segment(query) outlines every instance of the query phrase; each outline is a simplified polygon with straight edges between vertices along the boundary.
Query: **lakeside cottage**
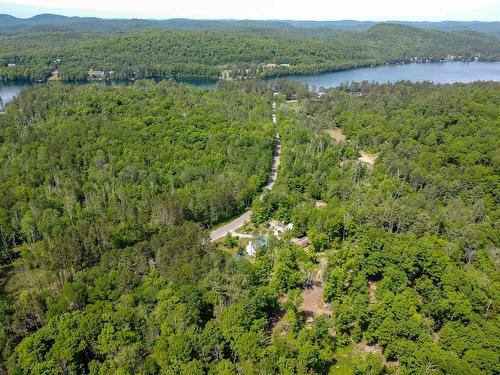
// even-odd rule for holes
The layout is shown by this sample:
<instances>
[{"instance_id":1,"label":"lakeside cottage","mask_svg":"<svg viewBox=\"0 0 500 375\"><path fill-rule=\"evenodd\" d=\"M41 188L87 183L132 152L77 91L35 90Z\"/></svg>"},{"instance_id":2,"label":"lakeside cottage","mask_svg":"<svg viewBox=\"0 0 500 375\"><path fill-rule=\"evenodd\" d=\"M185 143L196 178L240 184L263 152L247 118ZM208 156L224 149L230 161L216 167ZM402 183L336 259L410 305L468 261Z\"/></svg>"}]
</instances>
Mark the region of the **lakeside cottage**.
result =
<instances>
[{"instance_id":1,"label":"lakeside cottage","mask_svg":"<svg viewBox=\"0 0 500 375\"><path fill-rule=\"evenodd\" d=\"M57 69L55 69L51 72L51 76L47 79L50 81L57 80L59 79L59 69L55 68Z\"/></svg>"},{"instance_id":2,"label":"lakeside cottage","mask_svg":"<svg viewBox=\"0 0 500 375\"><path fill-rule=\"evenodd\" d=\"M100 79L104 79L105 77L105 72L100 70L95 70L91 69L88 74L91 78Z\"/></svg>"}]
</instances>

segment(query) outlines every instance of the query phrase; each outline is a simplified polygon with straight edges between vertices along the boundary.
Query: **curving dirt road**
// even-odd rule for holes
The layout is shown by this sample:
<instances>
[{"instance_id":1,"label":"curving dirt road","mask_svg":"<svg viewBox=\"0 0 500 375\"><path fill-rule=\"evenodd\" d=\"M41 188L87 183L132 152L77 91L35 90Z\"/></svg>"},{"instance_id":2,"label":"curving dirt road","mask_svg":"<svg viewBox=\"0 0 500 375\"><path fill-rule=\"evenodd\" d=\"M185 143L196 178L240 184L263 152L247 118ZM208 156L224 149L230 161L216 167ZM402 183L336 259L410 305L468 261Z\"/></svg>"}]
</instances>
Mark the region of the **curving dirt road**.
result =
<instances>
[{"instance_id":1,"label":"curving dirt road","mask_svg":"<svg viewBox=\"0 0 500 375\"><path fill-rule=\"evenodd\" d=\"M248 210L240 216L228 223L210 232L210 241L214 242L224 237L229 233L233 232L249 222L251 215L251 210ZM277 133L274 140L273 160L268 181L263 191L271 190L277 178L279 165L280 165L281 153L281 140L279 134ZM276 116L275 112L276 104L273 100L272 107L272 119L274 124L277 124Z\"/></svg>"}]
</instances>

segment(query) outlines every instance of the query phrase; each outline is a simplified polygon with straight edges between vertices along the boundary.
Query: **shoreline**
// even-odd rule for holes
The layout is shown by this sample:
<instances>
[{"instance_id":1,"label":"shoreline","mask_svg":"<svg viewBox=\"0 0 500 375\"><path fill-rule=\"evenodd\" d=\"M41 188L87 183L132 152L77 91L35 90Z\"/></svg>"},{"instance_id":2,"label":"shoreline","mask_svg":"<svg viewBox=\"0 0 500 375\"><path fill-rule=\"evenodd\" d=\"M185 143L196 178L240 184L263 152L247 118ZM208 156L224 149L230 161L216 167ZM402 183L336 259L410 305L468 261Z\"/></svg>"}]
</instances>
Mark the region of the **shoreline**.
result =
<instances>
[{"instance_id":1,"label":"shoreline","mask_svg":"<svg viewBox=\"0 0 500 375\"><path fill-rule=\"evenodd\" d=\"M430 82L436 85L442 84L465 83L480 81L487 81L500 82L500 73L497 74L497 67L500 61L484 61L478 60L468 61L446 60L445 61L413 62L403 62L391 64L371 65L349 69L337 70L311 74L288 74L283 76L270 78L257 78L253 79L269 84L277 80L296 81L311 88L315 86L319 89L338 87L345 83L360 83L364 82L377 83L394 83L400 81L410 81L414 83ZM367 76L367 72L371 73L376 70L394 69L419 65L453 65L454 63L475 65L480 64L495 66L493 72L489 72L488 68L478 70L476 79L474 74L460 71L459 76L451 74L449 80L445 80L446 74L429 71L429 77L413 76L414 72L409 72L407 77L387 72L378 77ZM132 85L137 80L101 80L67 81L62 80L54 81L0 80L0 97L2 97L4 106L16 96L21 89L27 86L57 82L64 84L90 84L95 83L108 86L117 85ZM159 82L166 80L171 80L180 84L190 85L202 89L210 90L215 88L218 83L225 81L198 77L169 77L158 79L144 79ZM334 75L352 72L352 76L340 77L326 77L330 75ZM244 82L251 79L230 80L227 82ZM323 77L329 82L320 82ZM485 78L480 74L484 71L486 74ZM359 72L356 77L354 72ZM464 77L461 81L460 74Z\"/></svg>"},{"instance_id":2,"label":"shoreline","mask_svg":"<svg viewBox=\"0 0 500 375\"><path fill-rule=\"evenodd\" d=\"M249 80L259 80L267 82L277 79L290 79L290 77L300 76L304 77L341 72L351 71L368 68L378 68L384 66L393 66L417 64L435 64L458 63L499 63L500 60L486 60L474 59L446 59L432 60L428 59L410 60L404 60L393 62L371 63L367 63L331 69L319 69L313 72L299 73L301 72L276 72L276 74L268 74L242 79L227 80L230 81L243 82ZM167 76L165 77L137 78L119 79L111 79L107 78L101 79L69 80L65 80L60 78L51 80L49 77L44 80L16 79L12 80L0 79L0 84L7 84L18 83L33 84L53 82L61 82L67 84L109 83L133 83L139 80L153 80L159 82L165 80L172 80L177 82L190 84L190 80L197 81L195 80L206 81L206 84L216 84L225 80L211 76Z\"/></svg>"}]
</instances>

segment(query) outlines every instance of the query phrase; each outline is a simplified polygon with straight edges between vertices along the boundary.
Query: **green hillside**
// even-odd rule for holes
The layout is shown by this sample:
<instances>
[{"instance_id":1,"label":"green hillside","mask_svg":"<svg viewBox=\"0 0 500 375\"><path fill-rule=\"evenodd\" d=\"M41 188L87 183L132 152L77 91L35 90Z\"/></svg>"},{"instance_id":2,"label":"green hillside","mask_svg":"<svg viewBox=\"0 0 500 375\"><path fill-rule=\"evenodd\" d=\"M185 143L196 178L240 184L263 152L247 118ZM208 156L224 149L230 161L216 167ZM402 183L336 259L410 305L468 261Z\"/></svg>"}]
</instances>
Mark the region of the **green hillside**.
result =
<instances>
[{"instance_id":1,"label":"green hillside","mask_svg":"<svg viewBox=\"0 0 500 375\"><path fill-rule=\"evenodd\" d=\"M437 61L453 56L460 59L496 60L500 58L500 40L481 34L467 31L445 32L391 24L381 24L361 33L334 33L323 36L262 34L258 32L239 30L231 32L213 31L169 31L154 29L147 31L104 34L85 34L72 29L43 30L0 35L0 78L7 80L21 79L46 80L56 68L62 80L87 80L91 69L101 72L98 78L122 79L161 78L179 76L219 78L224 70L228 76L235 78L246 78L265 77L296 73L315 73L378 64L414 61L413 59Z\"/></svg>"}]
</instances>

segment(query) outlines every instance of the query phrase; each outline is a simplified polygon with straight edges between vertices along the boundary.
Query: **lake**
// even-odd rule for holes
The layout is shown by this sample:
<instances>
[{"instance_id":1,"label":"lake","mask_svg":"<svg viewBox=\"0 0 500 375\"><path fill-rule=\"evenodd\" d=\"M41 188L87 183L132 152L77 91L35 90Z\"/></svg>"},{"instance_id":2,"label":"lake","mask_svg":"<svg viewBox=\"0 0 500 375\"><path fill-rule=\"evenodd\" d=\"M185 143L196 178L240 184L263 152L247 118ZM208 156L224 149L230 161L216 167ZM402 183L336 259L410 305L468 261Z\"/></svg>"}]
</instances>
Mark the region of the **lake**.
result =
<instances>
[{"instance_id":1,"label":"lake","mask_svg":"<svg viewBox=\"0 0 500 375\"><path fill-rule=\"evenodd\" d=\"M394 82L405 80L416 82L430 81L443 84L461 82L466 83L480 80L483 81L500 81L500 62L446 62L444 63L414 63L395 65L387 65L363 68L312 75L293 75L282 78L289 80L296 80L311 87L313 86L329 88L338 86L345 82L360 81L372 81L380 83Z\"/></svg>"},{"instance_id":2,"label":"lake","mask_svg":"<svg viewBox=\"0 0 500 375\"><path fill-rule=\"evenodd\" d=\"M21 89L23 87L29 84L28 82L4 82L0 81L0 97L2 100L4 105L10 101Z\"/></svg>"},{"instance_id":3,"label":"lake","mask_svg":"<svg viewBox=\"0 0 500 375\"><path fill-rule=\"evenodd\" d=\"M386 65L311 75L294 75L283 77L285 79L298 81L309 86L323 87L327 88L334 87L346 82L357 81L372 81L382 83L406 80L414 82L429 81L436 83L474 82L479 80L488 81L500 81L500 62L448 62L444 63L417 63L394 65ZM0 82L0 96L5 104L25 86L31 84L27 82L20 82L4 83ZM177 80L181 82L191 84L197 87L209 89L215 87L215 82L208 79L187 78ZM109 83L105 84L125 84L123 83Z\"/></svg>"}]
</instances>

